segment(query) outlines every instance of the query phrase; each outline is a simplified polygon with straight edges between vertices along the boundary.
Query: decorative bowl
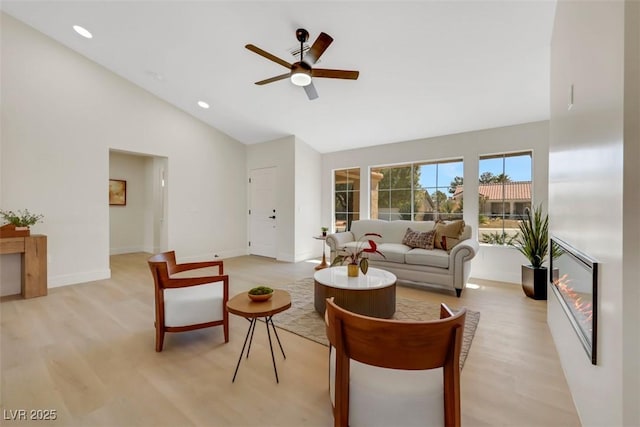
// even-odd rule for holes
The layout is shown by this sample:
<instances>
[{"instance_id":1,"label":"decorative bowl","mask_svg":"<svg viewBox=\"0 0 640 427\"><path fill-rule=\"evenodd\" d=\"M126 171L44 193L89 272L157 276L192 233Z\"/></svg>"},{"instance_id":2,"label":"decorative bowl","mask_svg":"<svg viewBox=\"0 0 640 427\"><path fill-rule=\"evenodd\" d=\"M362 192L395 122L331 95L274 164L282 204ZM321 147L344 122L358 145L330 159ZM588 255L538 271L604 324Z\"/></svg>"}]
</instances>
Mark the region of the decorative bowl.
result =
<instances>
[{"instance_id":1,"label":"decorative bowl","mask_svg":"<svg viewBox=\"0 0 640 427\"><path fill-rule=\"evenodd\" d=\"M249 298L253 301L267 301L272 297L273 293L273 289L265 286L259 286L248 291Z\"/></svg>"},{"instance_id":2,"label":"decorative bowl","mask_svg":"<svg viewBox=\"0 0 640 427\"><path fill-rule=\"evenodd\" d=\"M273 292L272 292L268 294L264 294L258 295L248 294L249 298L253 301L257 302L261 302L269 300L273 295Z\"/></svg>"}]
</instances>

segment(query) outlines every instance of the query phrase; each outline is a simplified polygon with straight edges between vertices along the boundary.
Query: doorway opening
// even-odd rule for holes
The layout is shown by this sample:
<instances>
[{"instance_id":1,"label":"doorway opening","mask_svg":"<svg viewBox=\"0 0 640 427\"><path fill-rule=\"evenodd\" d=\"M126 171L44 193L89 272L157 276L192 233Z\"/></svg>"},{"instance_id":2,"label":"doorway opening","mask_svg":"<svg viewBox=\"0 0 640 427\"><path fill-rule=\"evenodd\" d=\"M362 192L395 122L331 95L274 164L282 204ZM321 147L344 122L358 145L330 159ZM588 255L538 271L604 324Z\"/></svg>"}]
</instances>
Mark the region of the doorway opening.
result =
<instances>
[{"instance_id":1,"label":"doorway opening","mask_svg":"<svg viewBox=\"0 0 640 427\"><path fill-rule=\"evenodd\" d=\"M109 211L110 255L139 252L156 253L166 250L168 230L167 213L168 175L167 170L168 158L139 153L114 150L109 150L109 180L125 181L125 204L110 204Z\"/></svg>"}]
</instances>

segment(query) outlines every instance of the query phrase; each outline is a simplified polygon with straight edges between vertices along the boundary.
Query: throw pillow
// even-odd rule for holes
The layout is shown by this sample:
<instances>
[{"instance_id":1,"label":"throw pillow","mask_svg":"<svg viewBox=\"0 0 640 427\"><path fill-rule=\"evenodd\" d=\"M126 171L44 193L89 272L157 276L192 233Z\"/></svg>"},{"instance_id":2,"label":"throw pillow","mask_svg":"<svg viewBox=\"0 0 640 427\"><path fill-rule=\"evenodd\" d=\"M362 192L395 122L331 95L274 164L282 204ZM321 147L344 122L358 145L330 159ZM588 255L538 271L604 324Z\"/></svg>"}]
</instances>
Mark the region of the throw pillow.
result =
<instances>
[{"instance_id":1,"label":"throw pillow","mask_svg":"<svg viewBox=\"0 0 640 427\"><path fill-rule=\"evenodd\" d=\"M436 234L435 230L431 230L427 232L424 232L425 236L424 239L424 246L422 246L423 249L427 249L430 250L434 249L434 246Z\"/></svg>"},{"instance_id":2,"label":"throw pillow","mask_svg":"<svg viewBox=\"0 0 640 427\"><path fill-rule=\"evenodd\" d=\"M411 228L407 228L407 230L403 239L402 243L412 248L433 249L434 245L435 235L435 229L427 232L423 232L412 230Z\"/></svg>"},{"instance_id":3,"label":"throw pillow","mask_svg":"<svg viewBox=\"0 0 640 427\"><path fill-rule=\"evenodd\" d=\"M450 252L453 247L458 244L461 240L452 237L442 236L442 239L440 243L442 249L448 252Z\"/></svg>"},{"instance_id":4,"label":"throw pillow","mask_svg":"<svg viewBox=\"0 0 640 427\"><path fill-rule=\"evenodd\" d=\"M460 240L461 235L465 228L465 224L463 220L458 220L448 223L440 222L435 224L435 247L444 250L451 250ZM447 237L443 248L443 237Z\"/></svg>"}]
</instances>

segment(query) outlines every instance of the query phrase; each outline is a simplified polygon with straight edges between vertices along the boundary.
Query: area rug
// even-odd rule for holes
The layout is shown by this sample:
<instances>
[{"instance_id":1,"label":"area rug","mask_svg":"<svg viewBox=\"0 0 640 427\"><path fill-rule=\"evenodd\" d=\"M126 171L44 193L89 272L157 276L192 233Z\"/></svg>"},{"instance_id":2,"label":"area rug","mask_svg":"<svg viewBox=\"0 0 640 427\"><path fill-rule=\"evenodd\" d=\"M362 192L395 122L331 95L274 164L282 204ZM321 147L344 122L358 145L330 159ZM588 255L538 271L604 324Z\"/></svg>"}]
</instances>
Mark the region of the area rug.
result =
<instances>
[{"instance_id":1,"label":"area rug","mask_svg":"<svg viewBox=\"0 0 640 427\"><path fill-rule=\"evenodd\" d=\"M314 295L314 285L313 278L305 278L293 283L277 287L289 292L292 300L292 308L273 316L273 323L280 328L316 342L326 346L329 345L326 333L324 320L320 314L315 311L313 299ZM402 320L428 320L439 319L440 309L439 305L422 301L400 298L396 298L396 312L393 319ZM480 317L480 312L467 310L460 361L460 366L463 366L469 351Z\"/></svg>"}]
</instances>

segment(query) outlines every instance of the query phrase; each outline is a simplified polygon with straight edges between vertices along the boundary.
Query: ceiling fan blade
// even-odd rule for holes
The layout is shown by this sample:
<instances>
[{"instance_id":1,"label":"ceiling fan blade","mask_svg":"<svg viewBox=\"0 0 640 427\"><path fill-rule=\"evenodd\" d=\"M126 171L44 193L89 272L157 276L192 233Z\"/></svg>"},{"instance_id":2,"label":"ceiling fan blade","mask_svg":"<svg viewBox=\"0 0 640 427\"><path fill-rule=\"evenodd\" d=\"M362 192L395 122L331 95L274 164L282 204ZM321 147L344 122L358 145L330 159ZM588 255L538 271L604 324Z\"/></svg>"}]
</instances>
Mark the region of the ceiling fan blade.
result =
<instances>
[{"instance_id":1,"label":"ceiling fan blade","mask_svg":"<svg viewBox=\"0 0 640 427\"><path fill-rule=\"evenodd\" d=\"M322 31L305 56L304 61L311 65L316 63L320 57L333 41L333 38L327 34Z\"/></svg>"},{"instance_id":2,"label":"ceiling fan blade","mask_svg":"<svg viewBox=\"0 0 640 427\"><path fill-rule=\"evenodd\" d=\"M254 83L257 85L264 85L270 83L288 78L290 75L290 73L287 73L270 78L260 81Z\"/></svg>"},{"instance_id":3,"label":"ceiling fan blade","mask_svg":"<svg viewBox=\"0 0 640 427\"><path fill-rule=\"evenodd\" d=\"M326 69L312 69L312 77L334 78L341 79L349 79L356 80L359 76L359 71L340 70Z\"/></svg>"},{"instance_id":4,"label":"ceiling fan blade","mask_svg":"<svg viewBox=\"0 0 640 427\"><path fill-rule=\"evenodd\" d=\"M318 98L318 94L312 81L312 83L308 84L310 85L304 86L304 89L309 99L309 100L313 100L317 98Z\"/></svg>"},{"instance_id":5,"label":"ceiling fan blade","mask_svg":"<svg viewBox=\"0 0 640 427\"><path fill-rule=\"evenodd\" d=\"M255 53L281 65L287 68L291 69L292 66L293 65L263 50L252 44L247 44L245 47L249 50Z\"/></svg>"}]
</instances>

